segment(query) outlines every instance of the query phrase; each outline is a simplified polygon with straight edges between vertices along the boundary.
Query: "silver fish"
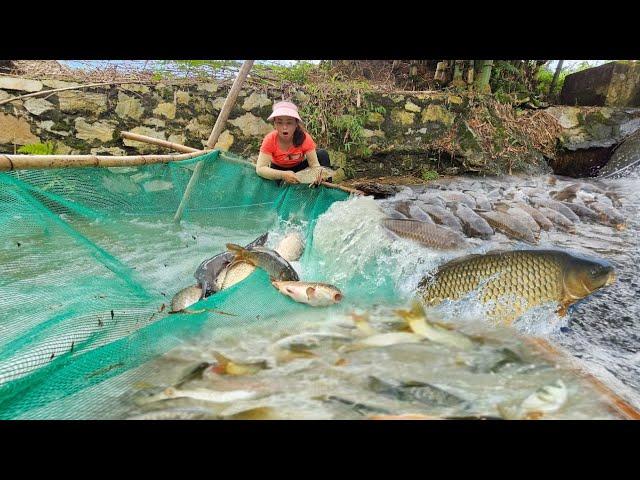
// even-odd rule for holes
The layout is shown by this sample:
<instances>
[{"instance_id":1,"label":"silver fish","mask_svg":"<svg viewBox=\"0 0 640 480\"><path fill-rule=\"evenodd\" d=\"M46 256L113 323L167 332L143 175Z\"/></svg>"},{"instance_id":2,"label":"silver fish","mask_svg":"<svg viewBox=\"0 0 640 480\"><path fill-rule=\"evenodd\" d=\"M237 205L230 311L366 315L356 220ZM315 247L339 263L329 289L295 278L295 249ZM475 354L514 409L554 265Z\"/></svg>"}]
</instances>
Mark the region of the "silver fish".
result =
<instances>
[{"instance_id":1,"label":"silver fish","mask_svg":"<svg viewBox=\"0 0 640 480\"><path fill-rule=\"evenodd\" d=\"M442 389L427 383L419 382L412 382L392 383L384 381L374 376L369 376L369 380L368 385L371 390L377 393L404 401L417 401L431 406L442 407L458 406L467 402L465 400Z\"/></svg>"},{"instance_id":2,"label":"silver fish","mask_svg":"<svg viewBox=\"0 0 640 480\"><path fill-rule=\"evenodd\" d=\"M535 206L544 207L550 208L557 211L574 223L579 221L579 217L570 209L561 203L557 201L543 198L539 197L530 197L530 203Z\"/></svg>"},{"instance_id":3,"label":"silver fish","mask_svg":"<svg viewBox=\"0 0 640 480\"><path fill-rule=\"evenodd\" d=\"M597 201L589 204L589 207L596 212L599 216L601 221L620 230L626 227L625 218L618 212L614 208Z\"/></svg>"},{"instance_id":4,"label":"silver fish","mask_svg":"<svg viewBox=\"0 0 640 480\"><path fill-rule=\"evenodd\" d=\"M597 212L596 212L590 208L578 203L568 202L563 202L563 204L572 210L576 214L581 218L596 221L600 219L600 217Z\"/></svg>"},{"instance_id":5,"label":"silver fish","mask_svg":"<svg viewBox=\"0 0 640 480\"><path fill-rule=\"evenodd\" d=\"M491 204L487 196L481 193L478 193L471 191L466 192L475 199L476 203L476 208L484 210L491 210L492 208Z\"/></svg>"},{"instance_id":6,"label":"silver fish","mask_svg":"<svg viewBox=\"0 0 640 480\"><path fill-rule=\"evenodd\" d=\"M445 201L447 203L464 204L470 208L476 208L476 202L474 198L467 194L462 192L450 191L444 191L439 194Z\"/></svg>"},{"instance_id":7,"label":"silver fish","mask_svg":"<svg viewBox=\"0 0 640 480\"><path fill-rule=\"evenodd\" d=\"M279 280L297 281L299 278L296 272L287 260L286 260L275 251L264 247L256 247L249 250L234 244L229 243L225 246L231 251L236 254L235 262L243 261L262 268L269 273L270 277Z\"/></svg>"},{"instance_id":8,"label":"silver fish","mask_svg":"<svg viewBox=\"0 0 640 480\"><path fill-rule=\"evenodd\" d=\"M555 210L545 207L539 207L538 210L541 213L555 225L561 229L570 233L575 233L575 225L569 219L559 212Z\"/></svg>"},{"instance_id":9,"label":"silver fish","mask_svg":"<svg viewBox=\"0 0 640 480\"><path fill-rule=\"evenodd\" d=\"M550 195L554 200L559 201L570 201L576 198L577 192L581 190L581 183L574 183L558 191L551 192Z\"/></svg>"},{"instance_id":10,"label":"silver fish","mask_svg":"<svg viewBox=\"0 0 640 480\"><path fill-rule=\"evenodd\" d=\"M443 208L445 207L445 202L439 197L437 193L430 192L426 192L418 195L418 200L423 204L436 205Z\"/></svg>"},{"instance_id":11,"label":"silver fish","mask_svg":"<svg viewBox=\"0 0 640 480\"><path fill-rule=\"evenodd\" d=\"M541 228L534 218L525 210L517 206L498 202L495 205L497 210L507 214L519 220L527 225L537 239L539 236Z\"/></svg>"},{"instance_id":12,"label":"silver fish","mask_svg":"<svg viewBox=\"0 0 640 480\"><path fill-rule=\"evenodd\" d=\"M315 282L305 282L275 281L271 283L282 293L288 296L297 302L304 303L314 306L326 306L336 304L342 300L343 295L338 288L330 284Z\"/></svg>"},{"instance_id":13,"label":"silver fish","mask_svg":"<svg viewBox=\"0 0 640 480\"><path fill-rule=\"evenodd\" d=\"M494 231L488 223L480 216L465 204L461 203L456 206L454 212L455 214L462 224L464 233L469 236L485 239L489 239L494 233Z\"/></svg>"},{"instance_id":14,"label":"silver fish","mask_svg":"<svg viewBox=\"0 0 640 480\"><path fill-rule=\"evenodd\" d=\"M522 202L514 202L513 206L517 206L529 214L538 224L542 230L548 231L553 228L553 224L547 217L542 214L537 210L526 203Z\"/></svg>"},{"instance_id":15,"label":"silver fish","mask_svg":"<svg viewBox=\"0 0 640 480\"><path fill-rule=\"evenodd\" d=\"M192 285L194 286L187 287L178 292L172 299L171 304L171 308L170 312L175 313L181 311L190 306L198 302L203 296L203 289L197 285Z\"/></svg>"},{"instance_id":16,"label":"silver fish","mask_svg":"<svg viewBox=\"0 0 640 480\"><path fill-rule=\"evenodd\" d=\"M458 219L450 212L445 208L434 205L425 204L420 207L427 213L428 213L437 224L445 225L455 231L462 233L463 231L462 225Z\"/></svg>"},{"instance_id":17,"label":"silver fish","mask_svg":"<svg viewBox=\"0 0 640 480\"><path fill-rule=\"evenodd\" d=\"M383 219L382 224L384 227L401 237L418 242L427 247L436 249L445 250L461 248L465 247L467 243L465 239L458 233L441 226L418 221L417 220Z\"/></svg>"},{"instance_id":18,"label":"silver fish","mask_svg":"<svg viewBox=\"0 0 640 480\"><path fill-rule=\"evenodd\" d=\"M527 242L528 243L535 244L537 241L533 233L528 226L521 221L519 219L498 211L484 212L478 211L479 215L483 217L492 227L510 237Z\"/></svg>"},{"instance_id":19,"label":"silver fish","mask_svg":"<svg viewBox=\"0 0 640 480\"><path fill-rule=\"evenodd\" d=\"M303 184L310 184L316 181L320 176L323 182L334 176L336 172L329 168L325 167L309 167L295 173L296 176L299 182Z\"/></svg>"},{"instance_id":20,"label":"silver fish","mask_svg":"<svg viewBox=\"0 0 640 480\"><path fill-rule=\"evenodd\" d=\"M410 204L409 210L410 218L413 219L431 224L436 224L427 213L416 204Z\"/></svg>"},{"instance_id":21,"label":"silver fish","mask_svg":"<svg viewBox=\"0 0 640 480\"><path fill-rule=\"evenodd\" d=\"M229 252L223 252L202 262L197 269L194 276L198 283L203 288L205 298L206 297L220 290L216 285L216 281L222 271L233 261L234 257L233 253ZM248 249L258 246L264 245L268 237L268 233L265 233L244 247Z\"/></svg>"}]
</instances>

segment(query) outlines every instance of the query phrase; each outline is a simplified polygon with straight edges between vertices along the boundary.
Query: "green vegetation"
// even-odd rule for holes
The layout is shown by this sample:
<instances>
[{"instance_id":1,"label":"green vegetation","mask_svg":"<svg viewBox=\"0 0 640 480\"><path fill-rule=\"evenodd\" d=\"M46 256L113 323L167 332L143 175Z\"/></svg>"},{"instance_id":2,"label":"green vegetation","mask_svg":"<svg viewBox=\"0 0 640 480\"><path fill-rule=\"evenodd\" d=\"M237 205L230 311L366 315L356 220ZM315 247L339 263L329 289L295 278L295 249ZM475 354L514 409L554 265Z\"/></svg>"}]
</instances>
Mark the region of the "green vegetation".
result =
<instances>
[{"instance_id":1,"label":"green vegetation","mask_svg":"<svg viewBox=\"0 0 640 480\"><path fill-rule=\"evenodd\" d=\"M53 142L47 142L41 143L28 144L21 147L16 151L21 154L40 155L52 155L56 153L56 144Z\"/></svg>"},{"instance_id":2,"label":"green vegetation","mask_svg":"<svg viewBox=\"0 0 640 480\"><path fill-rule=\"evenodd\" d=\"M299 103L300 112L305 121L305 126L312 136L326 147L340 151L365 157L373 154L366 144L364 134L364 128L370 115L374 113L384 114L387 110L382 106L373 106L366 98L367 93L372 92L372 87L365 81L344 80L340 74L329 76L321 69L316 68L315 72L320 78L301 87L305 94L305 99Z\"/></svg>"},{"instance_id":3,"label":"green vegetation","mask_svg":"<svg viewBox=\"0 0 640 480\"><path fill-rule=\"evenodd\" d=\"M155 69L154 80L160 80L167 78L182 76L193 76L205 78L211 78L217 72L226 68L236 68L240 66L240 62L229 60L166 60L158 62L158 66Z\"/></svg>"},{"instance_id":4,"label":"green vegetation","mask_svg":"<svg viewBox=\"0 0 640 480\"><path fill-rule=\"evenodd\" d=\"M555 72L553 71L546 66L542 68L538 71L537 79L536 92L541 95L549 95L552 97L557 97L560 93L566 76L592 67L588 61L584 61L568 69L563 69L560 73L553 92L548 92Z\"/></svg>"},{"instance_id":5,"label":"green vegetation","mask_svg":"<svg viewBox=\"0 0 640 480\"><path fill-rule=\"evenodd\" d=\"M309 81L311 72L317 69L317 65L305 61L301 61L291 66L269 65L255 64L253 68L254 72L260 76L263 76L300 85L302 85Z\"/></svg>"},{"instance_id":6,"label":"green vegetation","mask_svg":"<svg viewBox=\"0 0 640 480\"><path fill-rule=\"evenodd\" d=\"M423 180L428 181L436 180L439 178L439 174L435 171L426 168L422 170L421 177Z\"/></svg>"}]
</instances>

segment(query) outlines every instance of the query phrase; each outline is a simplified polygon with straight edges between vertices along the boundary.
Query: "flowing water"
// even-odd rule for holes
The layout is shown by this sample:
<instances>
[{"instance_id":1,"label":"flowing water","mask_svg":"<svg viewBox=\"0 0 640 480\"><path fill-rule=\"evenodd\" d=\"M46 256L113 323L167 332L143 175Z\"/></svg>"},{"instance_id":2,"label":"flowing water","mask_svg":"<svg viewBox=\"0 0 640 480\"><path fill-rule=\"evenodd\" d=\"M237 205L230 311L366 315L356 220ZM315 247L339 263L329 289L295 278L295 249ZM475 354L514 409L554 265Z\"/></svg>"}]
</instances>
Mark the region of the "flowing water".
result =
<instances>
[{"instance_id":1,"label":"flowing water","mask_svg":"<svg viewBox=\"0 0 640 480\"><path fill-rule=\"evenodd\" d=\"M503 248L529 248L498 233L489 241L472 240L470 249L444 254L389 235L379 224L385 214L373 198L354 198L334 204L315 224L313 251L294 264L302 279L332 283L341 289L346 299L337 306L321 309L309 307L280 316L269 317L239 330L237 325L213 329L187 340L164 356L139 368L146 379L131 386L124 377L119 380L130 387L109 411L111 418L284 418L356 419L390 415L418 414L430 418L531 418L518 407L540 388L562 380L567 387L567 400L550 412L532 414L556 419L617 418L604 400L584 378L573 369L546 359L523 340L540 336L563 350L633 406L640 407L638 320L638 238L640 197L637 179L607 180L610 187L622 195L622 209L628 222L625 230L579 221L575 234L558 231L543 232L538 246L567 249L608 259L616 266L617 283L595 293L573 307L567 317L558 317L555 304L531 309L510 328L490 323L484 314L484 308L472 295L459 302L447 302L429 314L474 341L468 350L425 340L375 347L360 345L365 336L355 325L354 318L365 318L377 333L399 331L405 328L395 310L407 307L419 281L451 258ZM453 188L462 182L484 191L500 186L507 189L525 185L551 190L543 178L509 178L479 182L473 179L457 179ZM264 361L263 368L250 374L234 375L216 370L213 352L222 353L238 364ZM250 398L226 402L189 398L195 391L250 392ZM167 277L168 271L161 271L167 283L176 282L196 267L194 262ZM293 349L275 347L279 341L298 334L309 334ZM268 243L272 248L291 225L279 225ZM167 398L166 388L177 384L186 397ZM210 367L181 383L187 374L204 361ZM251 240L259 230L233 238L237 242ZM393 392L375 387L378 381L398 387ZM239 232L225 232L228 239ZM137 378L134 371L127 378Z\"/></svg>"},{"instance_id":2,"label":"flowing water","mask_svg":"<svg viewBox=\"0 0 640 480\"><path fill-rule=\"evenodd\" d=\"M574 235L555 230L543 233L538 246L568 249L605 258L616 266L617 283L587 297L563 318L555 313L557 305L546 305L530 310L511 327L493 324L473 295L458 302L447 302L427 314L472 342L468 348L418 339L387 346L366 345L367 334L355 324L361 318L377 334L408 331L397 310L409 308L418 282L448 260L471 253L482 253L498 248L529 248L498 233L490 241L472 240L467 250L443 253L392 236L379 224L384 215L380 202L365 196L334 203L315 223L312 248L292 264L303 280L328 282L343 290L344 301L327 309L295 305L284 314L268 315L241 326L231 315L227 324L201 328L197 334L177 339L177 346L162 356L58 403L73 402L72 418L129 418L152 419L250 418L359 419L411 414L432 418L520 418L601 419L620 418L586 379L568 365L551 361L525 341L538 336L563 349L625 400L640 408L638 240L640 196L638 179L606 180L622 197L622 209L627 219L627 228L621 231L599 224L580 222ZM179 289L195 283L193 273L202 260L223 250L226 242L246 244L270 227L269 247L273 248L288 231L305 227L291 222L274 225L258 211L254 218L247 215L240 231L232 220L214 229L202 227L196 218L175 230L166 219L137 218L130 221L126 241L114 242L113 232L105 232L105 248L136 270L151 294L162 294L166 301ZM544 412L522 409L523 401L545 386L558 385L559 379L566 387L566 398ZM466 188L487 191L500 187L507 189L527 184L550 190L544 178L509 178L488 180L456 179L451 188L463 182ZM266 276L258 271L229 294L244 295L247 307L253 307L250 285L268 286ZM233 372L221 368L217 352L239 365L251 364L258 367ZM100 246L99 225L91 224L91 238ZM154 238L154 249L148 249L150 235ZM180 393L166 394L172 386ZM28 416L39 418L37 409ZM409 191L397 195L402 200Z\"/></svg>"}]
</instances>

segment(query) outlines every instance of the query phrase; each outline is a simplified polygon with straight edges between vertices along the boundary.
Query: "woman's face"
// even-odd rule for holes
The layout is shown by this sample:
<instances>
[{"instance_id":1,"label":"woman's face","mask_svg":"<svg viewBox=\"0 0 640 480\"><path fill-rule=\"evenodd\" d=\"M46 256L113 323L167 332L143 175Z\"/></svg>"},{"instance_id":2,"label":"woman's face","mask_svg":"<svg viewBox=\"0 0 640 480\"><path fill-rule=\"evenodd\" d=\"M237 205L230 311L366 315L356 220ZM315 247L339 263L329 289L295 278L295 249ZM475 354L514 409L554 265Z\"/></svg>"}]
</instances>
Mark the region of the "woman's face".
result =
<instances>
[{"instance_id":1,"label":"woman's face","mask_svg":"<svg viewBox=\"0 0 640 480\"><path fill-rule=\"evenodd\" d=\"M295 118L286 116L279 116L274 118L274 125L278 133L279 137L283 140L287 142L291 141L297 126L297 121Z\"/></svg>"}]
</instances>

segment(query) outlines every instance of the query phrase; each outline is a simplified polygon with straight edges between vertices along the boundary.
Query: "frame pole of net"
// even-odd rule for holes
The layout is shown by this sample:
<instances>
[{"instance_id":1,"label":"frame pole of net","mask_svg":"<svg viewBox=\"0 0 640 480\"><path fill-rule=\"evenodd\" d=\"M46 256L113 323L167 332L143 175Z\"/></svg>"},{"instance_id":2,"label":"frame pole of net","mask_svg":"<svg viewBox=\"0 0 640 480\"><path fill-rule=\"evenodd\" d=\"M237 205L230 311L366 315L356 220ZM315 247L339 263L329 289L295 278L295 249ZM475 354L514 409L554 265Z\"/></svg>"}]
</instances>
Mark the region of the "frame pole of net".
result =
<instances>
[{"instance_id":1,"label":"frame pole of net","mask_svg":"<svg viewBox=\"0 0 640 480\"><path fill-rule=\"evenodd\" d=\"M215 145L224 128L229 115L234 105L241 88L255 60L245 60L231 88L207 142L207 148L213 148ZM174 217L174 222L179 223L192 191L200 175L203 166L202 162L198 162L189 181Z\"/></svg>"}]
</instances>

